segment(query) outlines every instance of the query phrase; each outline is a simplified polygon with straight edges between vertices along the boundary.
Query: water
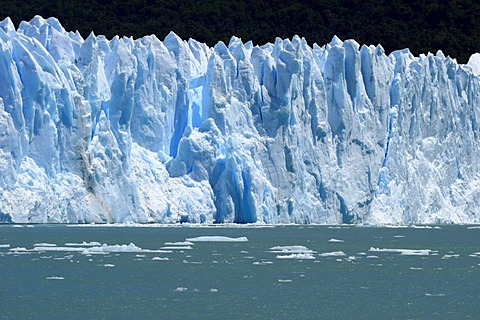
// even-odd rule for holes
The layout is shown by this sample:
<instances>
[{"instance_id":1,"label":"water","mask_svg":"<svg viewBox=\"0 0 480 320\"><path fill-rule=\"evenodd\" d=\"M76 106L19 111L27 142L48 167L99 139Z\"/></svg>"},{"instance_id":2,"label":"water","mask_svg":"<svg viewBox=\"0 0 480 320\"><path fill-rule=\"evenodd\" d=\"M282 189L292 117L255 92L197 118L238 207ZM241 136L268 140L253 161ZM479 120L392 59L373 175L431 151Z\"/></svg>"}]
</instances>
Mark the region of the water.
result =
<instances>
[{"instance_id":1,"label":"water","mask_svg":"<svg viewBox=\"0 0 480 320\"><path fill-rule=\"evenodd\" d=\"M439 228L379 228L308 226L282 226L266 228L190 227L73 227L54 225L16 226L0 225L0 319L200 319L399 319L451 319L478 318L480 291L480 229L464 226L443 226ZM183 241L191 237L220 235L230 237L247 237L249 242L197 242L186 249L169 252L116 252L88 255L79 251L28 251L41 243L62 246L66 243L97 242L112 245L133 243L143 249L158 250L167 242ZM272 246L304 246L303 253L273 252ZM430 250L424 251L368 251L372 248ZM305 259L284 259L276 256L302 257ZM23 246L27 251L14 251Z\"/></svg>"}]
</instances>

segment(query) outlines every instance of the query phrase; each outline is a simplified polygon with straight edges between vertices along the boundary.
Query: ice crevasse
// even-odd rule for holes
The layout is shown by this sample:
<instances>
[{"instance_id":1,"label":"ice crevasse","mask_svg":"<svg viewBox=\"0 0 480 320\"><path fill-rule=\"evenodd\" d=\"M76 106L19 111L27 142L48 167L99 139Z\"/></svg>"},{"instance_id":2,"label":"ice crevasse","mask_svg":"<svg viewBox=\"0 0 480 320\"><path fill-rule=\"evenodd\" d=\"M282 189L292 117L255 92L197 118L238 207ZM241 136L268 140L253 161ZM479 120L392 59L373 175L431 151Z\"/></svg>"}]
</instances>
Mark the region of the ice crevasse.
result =
<instances>
[{"instance_id":1,"label":"ice crevasse","mask_svg":"<svg viewBox=\"0 0 480 320\"><path fill-rule=\"evenodd\" d=\"M335 36L329 44L309 46L305 40L297 37L257 46L233 36L228 46L220 42L212 48L191 39L185 42L172 32L162 41L153 35L138 39L89 35L85 40L76 32L66 32L56 18L44 19L38 16L28 22L22 22L17 30L8 18L0 22L0 220L29 223L149 222L236 223L362 223L385 224L440 223L480 223L479 125L480 113L480 54L475 54L465 66L439 52L415 57L406 49L386 54L381 46L361 46L353 40L342 41Z\"/></svg>"}]
</instances>

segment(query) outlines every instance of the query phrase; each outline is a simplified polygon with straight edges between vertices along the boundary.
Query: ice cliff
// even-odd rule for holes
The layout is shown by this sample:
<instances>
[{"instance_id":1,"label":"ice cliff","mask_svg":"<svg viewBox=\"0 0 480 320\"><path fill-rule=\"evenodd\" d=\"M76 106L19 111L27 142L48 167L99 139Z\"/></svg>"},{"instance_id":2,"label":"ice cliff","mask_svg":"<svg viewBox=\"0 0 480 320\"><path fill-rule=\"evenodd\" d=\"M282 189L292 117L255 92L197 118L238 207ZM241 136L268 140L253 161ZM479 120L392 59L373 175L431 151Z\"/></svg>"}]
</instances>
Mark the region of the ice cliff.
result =
<instances>
[{"instance_id":1,"label":"ice cliff","mask_svg":"<svg viewBox=\"0 0 480 320\"><path fill-rule=\"evenodd\" d=\"M480 223L480 152L479 139L480 101L480 55L474 55L466 66L440 53L414 56L406 49L386 55L381 46L360 46L354 40L342 41L335 37L328 45L311 47L299 36L258 47L233 37L227 47L222 41L212 48L191 39L186 42L171 32L162 42L154 35L138 39L116 37L110 40L92 33L85 41L78 33L66 32L56 18L44 19L38 16L29 22L22 22L16 30L9 18L0 22L0 220L32 223L147 222L329 223Z\"/></svg>"}]
</instances>

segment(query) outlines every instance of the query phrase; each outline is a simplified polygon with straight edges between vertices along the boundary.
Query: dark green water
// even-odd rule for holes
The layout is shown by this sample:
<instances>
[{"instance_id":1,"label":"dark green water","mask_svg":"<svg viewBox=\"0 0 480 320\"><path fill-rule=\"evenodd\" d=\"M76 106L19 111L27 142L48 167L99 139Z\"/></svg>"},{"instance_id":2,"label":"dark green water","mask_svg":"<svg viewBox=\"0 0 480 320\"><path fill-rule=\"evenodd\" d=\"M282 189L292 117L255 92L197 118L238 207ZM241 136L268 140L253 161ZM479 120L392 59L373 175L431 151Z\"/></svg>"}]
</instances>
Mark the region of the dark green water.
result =
<instances>
[{"instance_id":1,"label":"dark green water","mask_svg":"<svg viewBox=\"0 0 480 320\"><path fill-rule=\"evenodd\" d=\"M323 226L282 226L271 228L224 228L161 227L155 228L113 227L22 226L0 225L0 319L362 319L478 319L480 315L480 229L463 226L443 226L439 229L342 227L334 228ZM60 246L71 242L94 241L111 245L132 243L144 249L158 250L166 242L174 242L205 235L212 236L247 237L249 242L196 242L190 250L174 250L170 253L147 252L88 255L77 252L17 252L11 249L23 247L30 251L38 243L48 243ZM301 245L315 252L312 259L281 259L276 257L292 253L272 253L270 247ZM368 252L371 247L387 249L429 249L428 255L402 255L398 252ZM342 251L346 256L326 256L321 253ZM328 242L332 238L345 242ZM152 260L155 256L169 260Z\"/></svg>"}]
</instances>

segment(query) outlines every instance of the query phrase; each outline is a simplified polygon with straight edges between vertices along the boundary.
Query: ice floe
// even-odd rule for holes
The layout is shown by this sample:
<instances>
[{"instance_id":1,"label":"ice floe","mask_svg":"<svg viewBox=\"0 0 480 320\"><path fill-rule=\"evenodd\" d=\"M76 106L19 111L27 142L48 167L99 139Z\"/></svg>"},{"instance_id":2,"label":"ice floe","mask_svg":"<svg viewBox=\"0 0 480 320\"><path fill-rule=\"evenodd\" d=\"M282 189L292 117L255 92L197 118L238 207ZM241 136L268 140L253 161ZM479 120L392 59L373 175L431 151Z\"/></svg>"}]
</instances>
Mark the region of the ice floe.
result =
<instances>
[{"instance_id":1,"label":"ice floe","mask_svg":"<svg viewBox=\"0 0 480 320\"><path fill-rule=\"evenodd\" d=\"M333 243L343 243L344 241L344 240L332 238L328 240L328 242Z\"/></svg>"},{"instance_id":2,"label":"ice floe","mask_svg":"<svg viewBox=\"0 0 480 320\"><path fill-rule=\"evenodd\" d=\"M87 242L83 241L82 243L65 243L65 246L75 246L84 247L97 246L101 246L102 244L98 242L92 241L94 242Z\"/></svg>"},{"instance_id":3,"label":"ice floe","mask_svg":"<svg viewBox=\"0 0 480 320\"><path fill-rule=\"evenodd\" d=\"M442 256L442 260L443 259L457 258L461 255L457 254L453 253L454 254L445 254Z\"/></svg>"},{"instance_id":4,"label":"ice floe","mask_svg":"<svg viewBox=\"0 0 480 320\"><path fill-rule=\"evenodd\" d=\"M54 247L58 246L56 244L48 243L36 243L32 246L37 247Z\"/></svg>"},{"instance_id":5,"label":"ice floe","mask_svg":"<svg viewBox=\"0 0 480 320\"><path fill-rule=\"evenodd\" d=\"M372 247L368 250L371 252L380 252L395 253L399 253L402 255L429 255L432 251L433 250L427 249L406 249L386 248L376 248Z\"/></svg>"},{"instance_id":6,"label":"ice floe","mask_svg":"<svg viewBox=\"0 0 480 320\"><path fill-rule=\"evenodd\" d=\"M85 249L81 252L85 254L92 253L113 253L111 252L127 253L131 252L132 253L140 252L151 253L169 253L172 251L164 250L159 250L143 249L139 247L132 243L128 244L130 245L124 245L126 244L120 245L111 245L103 244L102 246L98 246L89 248L82 248Z\"/></svg>"},{"instance_id":7,"label":"ice floe","mask_svg":"<svg viewBox=\"0 0 480 320\"><path fill-rule=\"evenodd\" d=\"M245 237L239 237L235 238L223 236L198 236L200 237L188 238L187 237L186 241L193 242L246 242L249 240Z\"/></svg>"},{"instance_id":8,"label":"ice floe","mask_svg":"<svg viewBox=\"0 0 480 320\"><path fill-rule=\"evenodd\" d=\"M55 252L81 252L86 249L85 248L79 247L73 247L45 246L37 246L33 248L33 251L37 251L46 252L50 251Z\"/></svg>"},{"instance_id":9,"label":"ice floe","mask_svg":"<svg viewBox=\"0 0 480 320\"><path fill-rule=\"evenodd\" d=\"M346 254L342 251L332 251L334 252L330 252L320 253L319 256L324 257L331 257L342 256L346 256Z\"/></svg>"},{"instance_id":10,"label":"ice floe","mask_svg":"<svg viewBox=\"0 0 480 320\"><path fill-rule=\"evenodd\" d=\"M307 260L311 260L315 259L315 256L313 254L309 253L291 253L293 254L285 255L277 255L276 258L279 259L294 259Z\"/></svg>"},{"instance_id":11,"label":"ice floe","mask_svg":"<svg viewBox=\"0 0 480 320\"><path fill-rule=\"evenodd\" d=\"M165 242L164 245L169 246L189 246L194 245L194 243L189 241L183 241L179 242Z\"/></svg>"},{"instance_id":12,"label":"ice floe","mask_svg":"<svg viewBox=\"0 0 480 320\"><path fill-rule=\"evenodd\" d=\"M291 245L289 246L275 246L270 248L270 252L275 253L307 253L312 254L310 253L315 253L314 251L302 245Z\"/></svg>"},{"instance_id":13,"label":"ice floe","mask_svg":"<svg viewBox=\"0 0 480 320\"><path fill-rule=\"evenodd\" d=\"M24 247L16 247L14 248L10 248L9 251L14 252L28 252L29 250Z\"/></svg>"},{"instance_id":14,"label":"ice floe","mask_svg":"<svg viewBox=\"0 0 480 320\"><path fill-rule=\"evenodd\" d=\"M166 246L159 248L162 250L190 250L194 248L190 246L189 246Z\"/></svg>"},{"instance_id":15,"label":"ice floe","mask_svg":"<svg viewBox=\"0 0 480 320\"><path fill-rule=\"evenodd\" d=\"M46 278L48 280L63 280L66 278L59 276L51 276Z\"/></svg>"}]
</instances>

